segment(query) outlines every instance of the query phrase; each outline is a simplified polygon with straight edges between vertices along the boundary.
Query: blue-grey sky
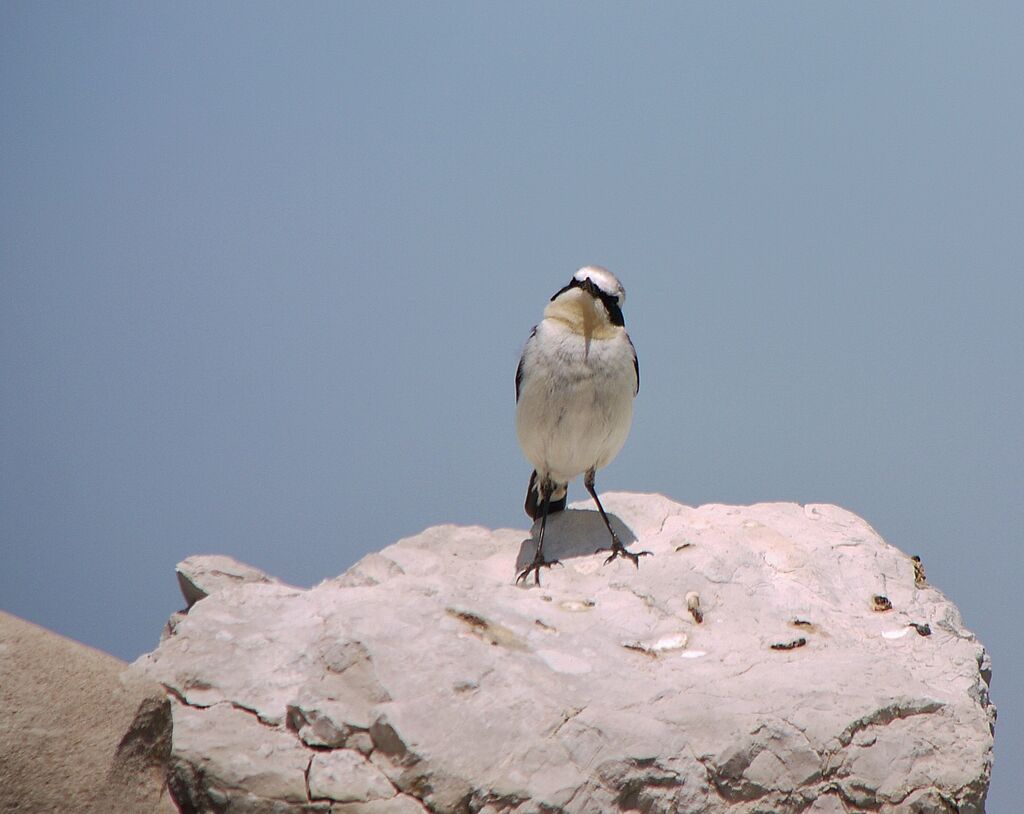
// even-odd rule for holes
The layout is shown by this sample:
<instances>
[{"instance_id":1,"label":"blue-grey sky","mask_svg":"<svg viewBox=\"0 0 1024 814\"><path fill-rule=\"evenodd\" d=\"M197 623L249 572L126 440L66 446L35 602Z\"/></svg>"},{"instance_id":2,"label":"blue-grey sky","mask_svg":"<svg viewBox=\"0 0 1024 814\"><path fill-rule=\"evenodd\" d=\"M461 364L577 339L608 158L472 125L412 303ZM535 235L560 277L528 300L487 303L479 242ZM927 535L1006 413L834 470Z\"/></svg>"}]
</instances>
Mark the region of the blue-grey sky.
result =
<instances>
[{"instance_id":1,"label":"blue-grey sky","mask_svg":"<svg viewBox=\"0 0 1024 814\"><path fill-rule=\"evenodd\" d=\"M521 346L549 296L583 263L609 266L627 286L626 321L639 353L643 379L631 437L618 459L598 476L598 488L661 492L681 502L834 501L866 517L890 543L923 557L930 580L954 600L993 655L1000 717L990 811L1011 811L1024 793L1024 645L1020 631L1024 476L1021 401L1024 396L1024 5L1009 3L560 4L416 3L275 4L37 3L0 3L0 607L129 660L155 646L165 617L181 605L172 568L190 553L226 553L301 586L338 574L363 555L438 522L526 527L522 504L529 469L514 440L513 375Z\"/></svg>"}]
</instances>

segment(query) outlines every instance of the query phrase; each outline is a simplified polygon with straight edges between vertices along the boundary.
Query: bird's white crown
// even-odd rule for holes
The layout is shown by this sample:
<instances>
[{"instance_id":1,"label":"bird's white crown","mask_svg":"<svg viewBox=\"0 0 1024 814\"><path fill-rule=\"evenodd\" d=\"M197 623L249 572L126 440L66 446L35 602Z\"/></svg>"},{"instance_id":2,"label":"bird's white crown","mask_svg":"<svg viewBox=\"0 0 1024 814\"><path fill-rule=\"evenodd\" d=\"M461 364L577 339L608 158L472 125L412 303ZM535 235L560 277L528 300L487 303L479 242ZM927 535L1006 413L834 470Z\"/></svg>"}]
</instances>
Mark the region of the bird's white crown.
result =
<instances>
[{"instance_id":1,"label":"bird's white crown","mask_svg":"<svg viewBox=\"0 0 1024 814\"><path fill-rule=\"evenodd\" d=\"M602 292L615 298L620 307L624 304L626 295L625 289L615 275L605 268L598 266L584 266L573 275L574 279L580 282L588 279Z\"/></svg>"}]
</instances>

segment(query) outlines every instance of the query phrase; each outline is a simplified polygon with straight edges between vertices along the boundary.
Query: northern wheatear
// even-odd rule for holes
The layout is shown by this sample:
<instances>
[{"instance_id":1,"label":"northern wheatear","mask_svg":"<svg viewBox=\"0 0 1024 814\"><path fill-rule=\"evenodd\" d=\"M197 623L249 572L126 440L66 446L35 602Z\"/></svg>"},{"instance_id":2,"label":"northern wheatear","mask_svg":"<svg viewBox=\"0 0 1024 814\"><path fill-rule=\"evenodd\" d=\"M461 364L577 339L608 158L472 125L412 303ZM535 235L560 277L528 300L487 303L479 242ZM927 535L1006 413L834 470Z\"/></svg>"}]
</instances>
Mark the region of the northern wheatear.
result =
<instances>
[{"instance_id":1,"label":"northern wheatear","mask_svg":"<svg viewBox=\"0 0 1024 814\"><path fill-rule=\"evenodd\" d=\"M612 538L611 553L605 564L622 555L638 566L638 558L650 552L629 553L613 530L594 488L595 472L609 463L622 447L630 430L633 400L639 390L639 369L634 346L625 330L622 309L626 291L611 271L588 265L575 273L569 283L552 296L541 322L532 330L516 372L516 426L519 443L534 469L529 482L525 507L529 517L542 519L534 561L518 575L517 582L525 580L532 572L538 585L540 567L555 564L542 556L547 514L565 509L568 482L581 474Z\"/></svg>"}]
</instances>

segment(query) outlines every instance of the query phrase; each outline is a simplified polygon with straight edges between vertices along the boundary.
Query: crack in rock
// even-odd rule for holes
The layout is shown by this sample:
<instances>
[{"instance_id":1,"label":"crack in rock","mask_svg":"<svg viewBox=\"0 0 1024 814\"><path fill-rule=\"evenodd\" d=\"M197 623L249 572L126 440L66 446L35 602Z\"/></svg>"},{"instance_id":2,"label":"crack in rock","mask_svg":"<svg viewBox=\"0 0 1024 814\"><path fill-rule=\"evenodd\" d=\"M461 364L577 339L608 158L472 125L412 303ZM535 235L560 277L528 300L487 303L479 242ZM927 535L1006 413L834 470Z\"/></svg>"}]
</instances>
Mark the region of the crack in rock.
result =
<instances>
[{"instance_id":1,"label":"crack in rock","mask_svg":"<svg viewBox=\"0 0 1024 814\"><path fill-rule=\"evenodd\" d=\"M938 701L922 699L899 699L851 723L837 738L840 744L845 747L849 744L857 733L871 726L884 726L896 720L900 720L913 716L933 713L942 709L945 705Z\"/></svg>"}]
</instances>

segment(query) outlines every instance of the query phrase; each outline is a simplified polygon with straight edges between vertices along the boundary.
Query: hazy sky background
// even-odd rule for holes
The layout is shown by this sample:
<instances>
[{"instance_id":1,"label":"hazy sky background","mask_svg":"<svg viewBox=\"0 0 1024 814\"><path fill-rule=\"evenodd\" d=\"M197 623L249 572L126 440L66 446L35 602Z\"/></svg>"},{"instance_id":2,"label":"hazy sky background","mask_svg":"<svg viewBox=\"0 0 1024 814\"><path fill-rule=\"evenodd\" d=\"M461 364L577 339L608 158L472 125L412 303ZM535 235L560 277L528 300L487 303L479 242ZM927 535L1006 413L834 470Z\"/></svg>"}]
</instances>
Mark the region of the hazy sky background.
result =
<instances>
[{"instance_id":1,"label":"hazy sky background","mask_svg":"<svg viewBox=\"0 0 1024 814\"><path fill-rule=\"evenodd\" d=\"M548 298L584 263L608 265L627 286L626 322L641 358L642 382L631 440L598 480L598 488L660 492L687 504L776 500L838 503L864 516L892 544L923 557L930 580L953 599L992 654L999 721L990 811L1013 811L1024 795L1024 646L1022 609L1024 294L1024 6L1018 3L784 4L294 4L8 3L0 6L0 607L129 660L156 645L164 619L182 605L172 569L190 553L226 553L303 587L340 573L363 555L438 522L527 528L522 504L529 468L515 443L513 377L520 349Z\"/></svg>"}]
</instances>

